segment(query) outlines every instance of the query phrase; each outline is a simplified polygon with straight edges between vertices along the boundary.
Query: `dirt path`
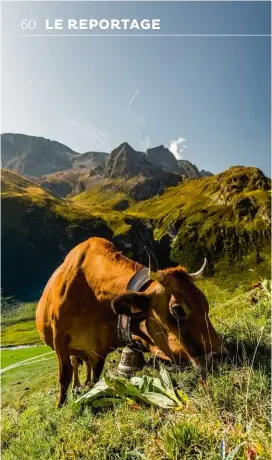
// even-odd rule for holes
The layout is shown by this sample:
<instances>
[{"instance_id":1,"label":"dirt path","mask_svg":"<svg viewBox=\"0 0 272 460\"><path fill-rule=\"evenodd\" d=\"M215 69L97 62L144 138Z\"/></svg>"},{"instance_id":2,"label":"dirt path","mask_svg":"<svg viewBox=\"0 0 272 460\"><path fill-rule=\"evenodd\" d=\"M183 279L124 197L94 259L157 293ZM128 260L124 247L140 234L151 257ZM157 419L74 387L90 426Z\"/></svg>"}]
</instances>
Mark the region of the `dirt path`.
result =
<instances>
[{"instance_id":1,"label":"dirt path","mask_svg":"<svg viewBox=\"0 0 272 460\"><path fill-rule=\"evenodd\" d=\"M12 352L12 350L23 349L36 347L43 346L39 344L35 344L37 345L21 345L13 346L1 347L1 351L7 350L7 351L11 350Z\"/></svg>"}]
</instances>

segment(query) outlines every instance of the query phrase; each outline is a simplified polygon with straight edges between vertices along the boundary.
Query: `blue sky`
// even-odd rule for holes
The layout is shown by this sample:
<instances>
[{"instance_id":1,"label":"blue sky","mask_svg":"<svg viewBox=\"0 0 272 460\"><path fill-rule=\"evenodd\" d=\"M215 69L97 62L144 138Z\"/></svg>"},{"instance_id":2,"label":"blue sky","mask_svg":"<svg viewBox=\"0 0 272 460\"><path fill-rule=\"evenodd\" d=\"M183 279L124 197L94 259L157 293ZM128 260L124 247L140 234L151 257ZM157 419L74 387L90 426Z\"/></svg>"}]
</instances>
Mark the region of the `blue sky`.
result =
<instances>
[{"instance_id":1,"label":"blue sky","mask_svg":"<svg viewBox=\"0 0 272 460\"><path fill-rule=\"evenodd\" d=\"M147 2L143 3L127 2L41 2L29 3L4 3L2 14L3 27L2 38L2 132L20 132L57 140L80 152L92 150L109 151L125 140L140 151L161 144L166 145L181 138L181 143L171 143L173 151L204 169L217 173L237 164L259 167L270 176L270 37L256 36L270 34L270 2ZM24 37L20 28L21 19L34 17L37 25L36 33L43 33L44 18L161 18L161 34L247 34L255 36L179 37L144 36L130 37L127 31L120 37L86 37L83 31L81 37Z\"/></svg>"}]
</instances>

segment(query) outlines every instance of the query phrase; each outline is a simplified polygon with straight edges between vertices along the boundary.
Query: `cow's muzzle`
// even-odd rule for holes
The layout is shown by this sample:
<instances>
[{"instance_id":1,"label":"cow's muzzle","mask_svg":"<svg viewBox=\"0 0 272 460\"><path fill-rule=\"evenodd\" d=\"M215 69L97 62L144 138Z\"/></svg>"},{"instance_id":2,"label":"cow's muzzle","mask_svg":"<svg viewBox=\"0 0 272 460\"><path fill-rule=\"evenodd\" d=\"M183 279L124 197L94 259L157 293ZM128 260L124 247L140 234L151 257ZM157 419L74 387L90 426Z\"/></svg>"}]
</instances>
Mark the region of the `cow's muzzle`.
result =
<instances>
[{"instance_id":1,"label":"cow's muzzle","mask_svg":"<svg viewBox=\"0 0 272 460\"><path fill-rule=\"evenodd\" d=\"M202 366L205 365L208 367L210 367L214 361L220 360L220 359L228 356L228 352L226 348L227 347L221 346L217 349L213 350L206 354L206 356L201 359L201 364Z\"/></svg>"}]
</instances>

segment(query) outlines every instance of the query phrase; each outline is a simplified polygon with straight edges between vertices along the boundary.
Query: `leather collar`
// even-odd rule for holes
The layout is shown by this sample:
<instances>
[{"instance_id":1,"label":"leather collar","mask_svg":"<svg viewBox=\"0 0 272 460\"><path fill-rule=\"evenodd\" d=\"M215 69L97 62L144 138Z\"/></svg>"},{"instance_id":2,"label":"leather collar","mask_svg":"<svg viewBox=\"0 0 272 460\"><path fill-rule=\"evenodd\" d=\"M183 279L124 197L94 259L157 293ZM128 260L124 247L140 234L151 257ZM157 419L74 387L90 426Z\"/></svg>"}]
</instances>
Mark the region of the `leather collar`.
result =
<instances>
[{"instance_id":1,"label":"leather collar","mask_svg":"<svg viewBox=\"0 0 272 460\"><path fill-rule=\"evenodd\" d=\"M141 321L142 317L134 318L124 315L118 315L118 324L117 329L119 341L121 347L126 346L136 351L146 351L142 344L132 340L131 331L131 323L137 324ZM150 280L149 275L149 271L147 267L143 267L133 275L126 286L125 291L129 291L140 292Z\"/></svg>"},{"instance_id":2,"label":"leather collar","mask_svg":"<svg viewBox=\"0 0 272 460\"><path fill-rule=\"evenodd\" d=\"M125 289L125 291L132 291L139 292L143 287L146 283L150 281L149 274L149 270L147 267L143 267L132 276Z\"/></svg>"}]
</instances>

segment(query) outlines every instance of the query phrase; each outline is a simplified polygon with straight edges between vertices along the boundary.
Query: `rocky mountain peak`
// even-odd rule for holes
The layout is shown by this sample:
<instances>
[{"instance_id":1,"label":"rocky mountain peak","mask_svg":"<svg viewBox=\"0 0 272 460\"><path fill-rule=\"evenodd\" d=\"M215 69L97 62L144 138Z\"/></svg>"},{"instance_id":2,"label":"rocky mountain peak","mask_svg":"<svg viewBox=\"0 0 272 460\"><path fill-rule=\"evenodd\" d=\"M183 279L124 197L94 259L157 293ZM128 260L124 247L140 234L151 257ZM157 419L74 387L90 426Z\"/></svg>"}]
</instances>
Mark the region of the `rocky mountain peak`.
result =
<instances>
[{"instance_id":1,"label":"rocky mountain peak","mask_svg":"<svg viewBox=\"0 0 272 460\"><path fill-rule=\"evenodd\" d=\"M140 175L147 177L152 177L155 169L158 169L154 165L149 162L144 153L135 150L126 142L124 142L111 152L108 158L105 162L99 169L99 173L108 178L118 178L116 177L131 178Z\"/></svg>"},{"instance_id":2,"label":"rocky mountain peak","mask_svg":"<svg viewBox=\"0 0 272 460\"><path fill-rule=\"evenodd\" d=\"M149 161L158 166L164 169L166 169L170 171L180 173L180 169L177 160L174 155L169 149L162 145L152 148L148 149L146 153L147 157Z\"/></svg>"}]
</instances>

